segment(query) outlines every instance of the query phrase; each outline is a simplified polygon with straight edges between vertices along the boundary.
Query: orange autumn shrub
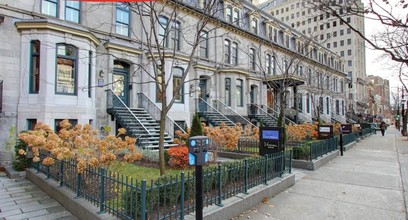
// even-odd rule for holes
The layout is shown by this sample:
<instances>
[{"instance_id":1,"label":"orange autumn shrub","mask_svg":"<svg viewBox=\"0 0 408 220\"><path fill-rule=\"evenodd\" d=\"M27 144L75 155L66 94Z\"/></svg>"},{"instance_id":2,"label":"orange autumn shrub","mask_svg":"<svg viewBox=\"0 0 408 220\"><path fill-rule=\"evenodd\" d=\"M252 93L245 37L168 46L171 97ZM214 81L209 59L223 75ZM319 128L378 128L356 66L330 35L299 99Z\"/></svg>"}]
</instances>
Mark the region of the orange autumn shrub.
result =
<instances>
[{"instance_id":1,"label":"orange autumn shrub","mask_svg":"<svg viewBox=\"0 0 408 220\"><path fill-rule=\"evenodd\" d=\"M179 146L177 147L172 147L167 150L167 154L169 155L169 165L172 167L184 168L188 166L188 147L186 146Z\"/></svg>"},{"instance_id":2,"label":"orange autumn shrub","mask_svg":"<svg viewBox=\"0 0 408 220\"><path fill-rule=\"evenodd\" d=\"M203 126L203 129L204 135L208 136L215 144L219 146L224 147L230 150L234 150L236 149L238 145L238 141L242 133L242 128L240 124L236 124L236 126L232 127L226 126L225 123L221 123L221 126L217 127L212 127Z\"/></svg>"},{"instance_id":3,"label":"orange autumn shrub","mask_svg":"<svg viewBox=\"0 0 408 220\"><path fill-rule=\"evenodd\" d=\"M110 135L103 139L98 138L98 132L92 128L89 124L83 126L79 124L73 127L68 120L63 120L60 124L61 129L57 134L47 125L40 122L36 125L34 129L17 135L22 141L26 143L33 153L33 162L40 162L40 151L48 152L49 156L42 160L42 164L49 166L55 163L54 157L59 160L72 159L77 160L77 171L80 173L84 172L87 166L94 168L99 167L108 167L113 161L120 160L128 162L132 162L141 159L142 155L136 149L135 145L136 139L127 136L123 138L119 137L125 134L126 130L122 128L118 130L118 136ZM124 152L124 156L120 158L116 156ZM26 153L18 151L22 155Z\"/></svg>"},{"instance_id":4,"label":"orange autumn shrub","mask_svg":"<svg viewBox=\"0 0 408 220\"><path fill-rule=\"evenodd\" d=\"M317 139L317 136L315 136L317 133L317 125L315 124L306 123L304 124L292 124L287 126L286 129L287 133L288 141L301 141L311 139Z\"/></svg>"}]
</instances>

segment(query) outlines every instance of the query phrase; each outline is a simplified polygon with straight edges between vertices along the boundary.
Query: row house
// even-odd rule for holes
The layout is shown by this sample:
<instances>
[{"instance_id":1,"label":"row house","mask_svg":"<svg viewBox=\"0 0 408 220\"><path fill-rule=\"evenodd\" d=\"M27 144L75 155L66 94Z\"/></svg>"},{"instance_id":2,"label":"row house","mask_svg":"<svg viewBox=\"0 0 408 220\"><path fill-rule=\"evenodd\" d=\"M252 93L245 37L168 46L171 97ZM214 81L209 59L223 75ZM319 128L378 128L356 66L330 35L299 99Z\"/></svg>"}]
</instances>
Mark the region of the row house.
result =
<instances>
[{"instance_id":1,"label":"row house","mask_svg":"<svg viewBox=\"0 0 408 220\"><path fill-rule=\"evenodd\" d=\"M337 121L345 122L345 86L348 78L344 72L344 60L340 57L246 1L227 0L211 2L202 0L140 3L102 3L61 0L5 0L0 3L0 29L2 36L0 60L1 110L0 119L1 141L7 141L8 131L15 127L17 131L30 129L39 121L44 122L57 129L59 120L68 119L73 123L89 124L102 130L108 125L114 129L124 127L135 136L140 138L145 146L157 146L157 134L163 97L158 82L166 82L168 88L165 94L168 100L175 99L167 115L166 142L171 143L175 129L184 129L189 126L194 113L198 112L204 122L214 127L223 122L230 126L238 123L258 126L261 122L268 126L275 125L278 112L285 112L287 123L311 122L318 117L327 122ZM154 5L155 13L153 17L146 17L148 5ZM198 34L196 27L202 20L209 21ZM164 78L159 72L165 70Z\"/></svg>"}]
</instances>

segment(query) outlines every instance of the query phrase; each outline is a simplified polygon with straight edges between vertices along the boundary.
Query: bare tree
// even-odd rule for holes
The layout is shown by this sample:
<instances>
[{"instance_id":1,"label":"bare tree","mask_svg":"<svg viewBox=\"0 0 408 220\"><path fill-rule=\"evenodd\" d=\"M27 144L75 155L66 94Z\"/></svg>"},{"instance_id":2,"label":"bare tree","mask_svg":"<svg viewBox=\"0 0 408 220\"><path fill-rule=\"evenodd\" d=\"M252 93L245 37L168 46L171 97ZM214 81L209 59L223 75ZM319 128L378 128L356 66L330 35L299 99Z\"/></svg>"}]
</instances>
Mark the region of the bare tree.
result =
<instances>
[{"instance_id":1,"label":"bare tree","mask_svg":"<svg viewBox=\"0 0 408 220\"><path fill-rule=\"evenodd\" d=\"M190 14L184 12L192 9L180 1L153 1L138 3L127 3L131 11L138 15L140 19L142 33L135 35L139 36L144 48L143 55L148 59L147 63L137 64L141 70L142 74L147 76L150 80L146 83L152 83L156 86L158 99L161 104L160 115L159 157L160 171L161 176L165 174L164 143L166 120L166 116L172 107L177 97L181 95L182 89L190 72L194 63L198 48L202 40L202 35L211 20L216 12L215 10L217 2L216 0L212 0L201 6L201 11L190 11L190 13L195 13L196 17L192 18ZM173 71L166 68L166 64L171 63L170 66L174 66L176 62L180 62L177 57L182 57L181 61L186 66L181 76L180 83L171 92L172 95L169 98L170 81L173 75ZM184 45L183 51L180 51L180 44ZM182 30L181 27L180 20L184 21ZM190 81L196 79L189 79Z\"/></svg>"}]
</instances>

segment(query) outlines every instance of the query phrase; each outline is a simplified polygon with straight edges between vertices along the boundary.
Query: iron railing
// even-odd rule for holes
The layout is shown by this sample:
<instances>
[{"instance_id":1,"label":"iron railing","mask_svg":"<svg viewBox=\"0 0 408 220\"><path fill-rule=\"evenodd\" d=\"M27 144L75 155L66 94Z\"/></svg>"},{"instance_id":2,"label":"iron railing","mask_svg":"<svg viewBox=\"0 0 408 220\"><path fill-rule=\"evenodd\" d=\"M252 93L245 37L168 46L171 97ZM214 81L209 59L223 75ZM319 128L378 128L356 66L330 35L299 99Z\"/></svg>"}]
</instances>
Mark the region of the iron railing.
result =
<instances>
[{"instance_id":1,"label":"iron railing","mask_svg":"<svg viewBox=\"0 0 408 220\"><path fill-rule=\"evenodd\" d=\"M213 101L215 108L220 112L228 117L229 116L235 116L246 122L247 125L250 125L254 127L258 127L257 126L253 124L248 120L244 117L239 114L235 111L229 106L225 104L225 103L218 99L217 99Z\"/></svg>"},{"instance_id":2,"label":"iron railing","mask_svg":"<svg viewBox=\"0 0 408 220\"><path fill-rule=\"evenodd\" d=\"M153 117L155 120L160 121L161 113L161 109L147 96L143 93L138 93L138 107L146 109ZM175 126L176 128L184 133L186 133L184 129L182 128L169 117L166 114L166 120L165 129L168 134L170 134L170 136L174 138L175 132Z\"/></svg>"},{"instance_id":3,"label":"iron railing","mask_svg":"<svg viewBox=\"0 0 408 220\"><path fill-rule=\"evenodd\" d=\"M257 139L249 138L240 138L239 137L237 146L236 148L232 150L224 147L221 147L219 150L223 152L245 153L248 154L259 154L259 142Z\"/></svg>"},{"instance_id":4,"label":"iron railing","mask_svg":"<svg viewBox=\"0 0 408 220\"><path fill-rule=\"evenodd\" d=\"M134 114L126 104L110 89L108 89L104 91L108 92L107 93L107 107L108 109L112 108L113 110L116 108L126 109L130 115L132 115L135 120L134 122L138 124L144 131L145 133L149 135L151 134L149 131L143 124ZM136 135L136 138L140 138L141 137L145 135ZM122 125L125 126L126 126L124 122Z\"/></svg>"},{"instance_id":5,"label":"iron railing","mask_svg":"<svg viewBox=\"0 0 408 220\"><path fill-rule=\"evenodd\" d=\"M201 98L196 98L197 108L199 111L200 112L215 112L219 114L227 121L228 121L234 125L235 127L235 123L233 122L227 117L211 105L203 99Z\"/></svg>"},{"instance_id":6,"label":"iron railing","mask_svg":"<svg viewBox=\"0 0 408 220\"><path fill-rule=\"evenodd\" d=\"M269 113L272 112L274 114L275 118L279 117L279 112L278 112L266 105L261 105L261 107L262 111L266 112L270 115ZM297 124L291 120L285 116L284 115L285 124Z\"/></svg>"},{"instance_id":7,"label":"iron railing","mask_svg":"<svg viewBox=\"0 0 408 220\"><path fill-rule=\"evenodd\" d=\"M99 207L99 213L107 212L121 219L184 219L184 216L195 211L195 173L181 173L176 176L164 177L149 181L136 179L118 174L102 168L95 169L88 167L81 173L77 173L77 164L76 160L61 161L54 158L56 162L50 166L43 165L38 162L33 164L34 168L40 173L45 174L47 178L58 181L60 187L65 187L75 192L76 197L82 197ZM222 206L224 200L242 193L248 193L248 190L259 185L267 184L267 182L286 173L291 173L292 161L292 152L280 152L274 154L237 161L221 163L215 166L206 167L204 173L204 206L216 205ZM42 153L39 158L44 159L47 155Z\"/></svg>"}]
</instances>

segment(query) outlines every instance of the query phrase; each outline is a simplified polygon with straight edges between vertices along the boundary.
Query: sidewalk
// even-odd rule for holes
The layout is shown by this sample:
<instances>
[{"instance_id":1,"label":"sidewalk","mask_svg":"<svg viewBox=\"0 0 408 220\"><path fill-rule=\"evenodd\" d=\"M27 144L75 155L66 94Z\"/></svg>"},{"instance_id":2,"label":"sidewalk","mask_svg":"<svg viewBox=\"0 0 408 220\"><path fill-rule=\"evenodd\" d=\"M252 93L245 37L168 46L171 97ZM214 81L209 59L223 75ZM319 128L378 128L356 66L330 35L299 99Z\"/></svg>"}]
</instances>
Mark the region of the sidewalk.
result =
<instances>
[{"instance_id":1,"label":"sidewalk","mask_svg":"<svg viewBox=\"0 0 408 220\"><path fill-rule=\"evenodd\" d=\"M338 157L316 171L295 170L297 182L294 186L252 209L233 219L252 219L309 220L337 219L352 220L362 220L407 219L406 201L408 201L408 149L407 137L402 137L396 129L390 127L383 138L379 132L361 141L352 149L345 152L343 157Z\"/></svg>"},{"instance_id":2,"label":"sidewalk","mask_svg":"<svg viewBox=\"0 0 408 220\"><path fill-rule=\"evenodd\" d=\"M4 173L0 172L0 219L12 220L13 219L28 219L32 220L63 219L72 220L77 219L61 205L53 199L28 180L23 178L15 179L9 179Z\"/></svg>"}]
</instances>

